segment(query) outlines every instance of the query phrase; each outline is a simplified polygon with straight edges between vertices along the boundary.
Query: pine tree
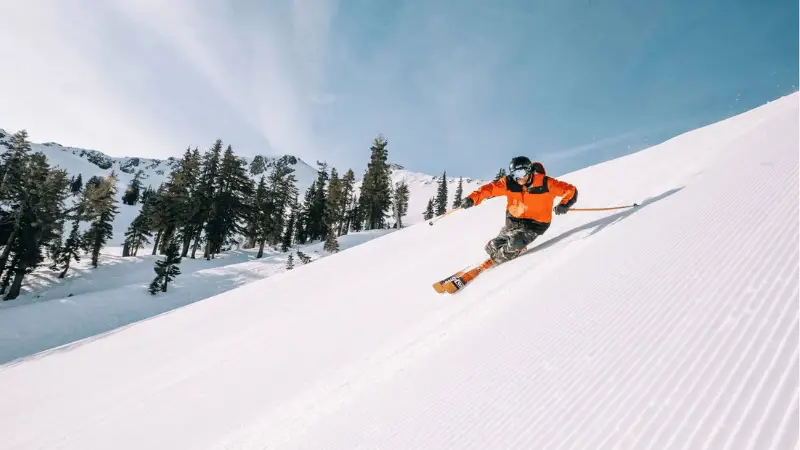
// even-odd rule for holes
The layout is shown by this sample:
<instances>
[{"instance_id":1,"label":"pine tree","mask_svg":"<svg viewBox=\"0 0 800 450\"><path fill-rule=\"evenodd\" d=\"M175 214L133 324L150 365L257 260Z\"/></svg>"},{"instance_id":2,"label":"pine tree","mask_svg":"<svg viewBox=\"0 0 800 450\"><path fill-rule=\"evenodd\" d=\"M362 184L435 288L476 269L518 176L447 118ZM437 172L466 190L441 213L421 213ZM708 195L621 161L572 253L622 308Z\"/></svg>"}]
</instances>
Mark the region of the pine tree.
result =
<instances>
[{"instance_id":1,"label":"pine tree","mask_svg":"<svg viewBox=\"0 0 800 450\"><path fill-rule=\"evenodd\" d=\"M446 174L446 170L442 175L440 181L435 200L435 215L438 216L444 214L447 210L448 189L447 185Z\"/></svg>"},{"instance_id":2,"label":"pine tree","mask_svg":"<svg viewBox=\"0 0 800 450\"><path fill-rule=\"evenodd\" d=\"M338 214L340 218L339 226L337 232L340 236L348 233L352 222L351 208L356 204L354 197L355 179L355 175L352 169L348 169L348 170L340 181L340 199L338 207Z\"/></svg>"},{"instance_id":3,"label":"pine tree","mask_svg":"<svg viewBox=\"0 0 800 450\"><path fill-rule=\"evenodd\" d=\"M180 164L180 171L183 193L186 197L185 202L181 211L180 224L180 229L178 236L182 243L181 257L187 257L192 240L202 228L197 223L197 215L202 209L202 199L199 192L200 185L199 181L201 170L201 156L198 149L196 148L190 152L187 148Z\"/></svg>"},{"instance_id":4,"label":"pine tree","mask_svg":"<svg viewBox=\"0 0 800 450\"><path fill-rule=\"evenodd\" d=\"M170 173L166 182L162 183L154 194L149 195L144 207L150 210L146 215L149 219L150 229L157 232L152 254L163 253L174 238L182 244L181 257L185 256L188 252L192 240L200 230L197 224L193 221L198 210L201 206L197 191L200 168L200 155L198 150L187 148L180 162Z\"/></svg>"},{"instance_id":5,"label":"pine tree","mask_svg":"<svg viewBox=\"0 0 800 450\"><path fill-rule=\"evenodd\" d=\"M300 245L305 244L308 240L308 231L307 227L309 210L315 196L316 184L314 180L306 191L302 204L298 204L294 231L295 235L295 242Z\"/></svg>"},{"instance_id":6,"label":"pine tree","mask_svg":"<svg viewBox=\"0 0 800 450\"><path fill-rule=\"evenodd\" d=\"M393 199L393 206L394 216L397 228L403 228L402 219L407 213L410 193L409 187L404 179L396 184Z\"/></svg>"},{"instance_id":7,"label":"pine tree","mask_svg":"<svg viewBox=\"0 0 800 450\"><path fill-rule=\"evenodd\" d=\"M151 242L147 239L153 236L150 227L150 216L152 213L151 202L144 206L138 215L131 223L125 233L125 239L123 247L123 257L133 256L137 256L138 250Z\"/></svg>"},{"instance_id":8,"label":"pine tree","mask_svg":"<svg viewBox=\"0 0 800 450\"><path fill-rule=\"evenodd\" d=\"M5 300L10 300L19 296L24 276L37 268L44 259L44 251L60 234L65 211L64 202L69 194L69 181L65 170L50 168L45 155L39 152L29 156L25 150L21 154L21 164L15 167L11 165L6 167L12 170L21 170L21 184L14 189L9 189L4 192L20 194L15 203L16 207L13 237L10 241L14 257L10 266L3 269L8 269L6 280L7 286L13 271L13 280ZM11 152L28 145L25 136L16 142L12 142ZM12 172L5 172L4 182L19 175Z\"/></svg>"},{"instance_id":9,"label":"pine tree","mask_svg":"<svg viewBox=\"0 0 800 450\"><path fill-rule=\"evenodd\" d=\"M58 278L64 279L69 269L71 261L74 259L76 262L80 262L79 250L84 246L83 242L83 238L79 230L80 220L74 220L71 231L69 236L58 251L58 255L55 259L55 264L59 265L63 267L63 271L59 274Z\"/></svg>"},{"instance_id":10,"label":"pine tree","mask_svg":"<svg viewBox=\"0 0 800 450\"><path fill-rule=\"evenodd\" d=\"M181 257L188 252L191 240L196 233L191 220L199 206L196 191L197 181L199 170L199 153L187 148L181 161L170 173L168 180L161 185L156 195L154 204L156 207L151 216L151 222L159 232L154 249L164 253L174 238L183 243Z\"/></svg>"},{"instance_id":11,"label":"pine tree","mask_svg":"<svg viewBox=\"0 0 800 450\"><path fill-rule=\"evenodd\" d=\"M318 176L314 184L313 196L307 210L306 226L308 237L311 241L322 240L327 236L326 212L327 198L326 184L329 179L326 163L318 161Z\"/></svg>"},{"instance_id":12,"label":"pine tree","mask_svg":"<svg viewBox=\"0 0 800 450\"><path fill-rule=\"evenodd\" d=\"M291 209L289 214L289 218L284 231L281 244L281 252L287 252L292 245L292 237L294 232L297 215L297 200L296 195L291 204Z\"/></svg>"},{"instance_id":13,"label":"pine tree","mask_svg":"<svg viewBox=\"0 0 800 450\"><path fill-rule=\"evenodd\" d=\"M198 209L190 220L195 231L194 235L191 256L194 260L202 238L203 231L207 231L209 221L212 217L214 201L218 186L216 185L220 168L220 161L222 149L222 141L218 139L203 155L200 176L197 186L197 199Z\"/></svg>"},{"instance_id":14,"label":"pine tree","mask_svg":"<svg viewBox=\"0 0 800 450\"><path fill-rule=\"evenodd\" d=\"M0 165L2 168L3 177L0 181L0 200L4 202L9 202L13 203L19 200L23 195L21 191L25 185L25 171L31 155L31 147L26 129L13 134L10 140L8 150L0 156Z\"/></svg>"},{"instance_id":15,"label":"pine tree","mask_svg":"<svg viewBox=\"0 0 800 450\"><path fill-rule=\"evenodd\" d=\"M328 230L332 229L335 236L339 235L340 224L343 220L341 208L342 200L341 201L342 191L342 180L338 177L338 172L335 167L331 168L330 179L328 186L328 193L325 206L326 210L324 214L325 216L325 224ZM325 239L329 239L327 235Z\"/></svg>"},{"instance_id":16,"label":"pine tree","mask_svg":"<svg viewBox=\"0 0 800 450\"><path fill-rule=\"evenodd\" d=\"M72 181L70 185L70 191L73 195L77 195L81 193L81 191L83 188L83 184L82 175L79 173Z\"/></svg>"},{"instance_id":17,"label":"pine tree","mask_svg":"<svg viewBox=\"0 0 800 450\"><path fill-rule=\"evenodd\" d=\"M122 198L123 204L128 205L135 205L138 201L140 196L141 186L141 182L139 179L142 174L142 170L139 170L129 184Z\"/></svg>"},{"instance_id":18,"label":"pine tree","mask_svg":"<svg viewBox=\"0 0 800 450\"><path fill-rule=\"evenodd\" d=\"M360 191L359 204L360 215L365 221L364 225L367 230L384 228L386 215L391 206L391 188L390 167L388 163L388 153L386 149L388 141L381 135L375 138L371 147L371 154L367 169L364 175Z\"/></svg>"},{"instance_id":19,"label":"pine tree","mask_svg":"<svg viewBox=\"0 0 800 450\"><path fill-rule=\"evenodd\" d=\"M176 276L181 274L179 266L182 258L179 253L179 249L177 241L173 240L166 246L165 259L156 261L154 269L156 276L149 286L149 292L154 296L159 290L162 292L167 292L168 283L172 281Z\"/></svg>"},{"instance_id":20,"label":"pine tree","mask_svg":"<svg viewBox=\"0 0 800 450\"><path fill-rule=\"evenodd\" d=\"M104 177L98 176L97 175L90 177L90 178L85 185L84 190L88 190L91 188L99 186L103 181Z\"/></svg>"},{"instance_id":21,"label":"pine tree","mask_svg":"<svg viewBox=\"0 0 800 450\"><path fill-rule=\"evenodd\" d=\"M263 258L265 244L272 232L273 205L267 189L265 177L262 175L257 186L251 209L251 214L249 220L248 229L249 237L260 246L256 258Z\"/></svg>"},{"instance_id":22,"label":"pine tree","mask_svg":"<svg viewBox=\"0 0 800 450\"><path fill-rule=\"evenodd\" d=\"M498 181L499 180L507 175L505 168L501 168L496 175L494 179L494 181Z\"/></svg>"},{"instance_id":23,"label":"pine tree","mask_svg":"<svg viewBox=\"0 0 800 450\"><path fill-rule=\"evenodd\" d=\"M165 184L162 183L143 207L142 211L148 209L146 216L149 230L156 232L152 251L152 255L158 254L161 242L163 242L162 237L167 219L167 210L164 204L165 189Z\"/></svg>"},{"instance_id":24,"label":"pine tree","mask_svg":"<svg viewBox=\"0 0 800 450\"><path fill-rule=\"evenodd\" d=\"M85 199L81 199L76 205L64 212L63 220L72 220L72 225L70 233L66 240L59 239L58 248L54 250L52 257L52 270L58 270L59 266L63 268L58 278L64 278L68 272L72 259L80 263L80 256L79 251L87 246L83 240L83 235L79 232L80 223L84 219ZM73 195L72 190L75 179L70 180L69 195Z\"/></svg>"},{"instance_id":25,"label":"pine tree","mask_svg":"<svg viewBox=\"0 0 800 450\"><path fill-rule=\"evenodd\" d=\"M205 228L206 236L206 246L204 254L205 259L210 260L216 254L222 251L222 246L236 233L245 233L241 224L249 214L249 203L247 199L253 194L254 188L253 183L247 175L244 160L235 156L230 144L225 151L220 164L220 169L215 183L217 191L213 198L210 215Z\"/></svg>"},{"instance_id":26,"label":"pine tree","mask_svg":"<svg viewBox=\"0 0 800 450\"><path fill-rule=\"evenodd\" d=\"M350 201L351 208L348 214L348 219L349 229L354 232L358 232L362 231L363 227L364 220L361 208L360 198L354 193L351 202Z\"/></svg>"},{"instance_id":27,"label":"pine tree","mask_svg":"<svg viewBox=\"0 0 800 450\"><path fill-rule=\"evenodd\" d=\"M107 242L113 235L113 221L118 211L116 204L116 187L117 179L113 171L109 176L104 178L99 185L93 185L88 188L85 194L86 198L86 214L91 223L89 230L84 234L84 239L92 255L91 263L93 267L97 268L100 252Z\"/></svg>"},{"instance_id":28,"label":"pine tree","mask_svg":"<svg viewBox=\"0 0 800 450\"><path fill-rule=\"evenodd\" d=\"M0 182L0 201L5 207L3 212L5 216L5 222L12 224L11 229L0 257L0 276L6 269L12 248L19 244L18 239L21 231L22 217L29 205L27 204L32 200L27 189L28 164L31 158L31 146L27 139L28 135L24 129L11 136L8 150L0 156L0 167L2 171L2 178Z\"/></svg>"},{"instance_id":29,"label":"pine tree","mask_svg":"<svg viewBox=\"0 0 800 450\"><path fill-rule=\"evenodd\" d=\"M303 264L307 264L311 262L311 258L300 250L297 250L297 254L299 259L300 259Z\"/></svg>"},{"instance_id":30,"label":"pine tree","mask_svg":"<svg viewBox=\"0 0 800 450\"><path fill-rule=\"evenodd\" d=\"M326 251L333 253L339 251L339 245L337 237L334 228L328 228L328 231L323 248Z\"/></svg>"},{"instance_id":31,"label":"pine tree","mask_svg":"<svg viewBox=\"0 0 800 450\"><path fill-rule=\"evenodd\" d=\"M430 198L425 211L423 215L424 220L429 220L433 218L434 216L434 199Z\"/></svg>"},{"instance_id":32,"label":"pine tree","mask_svg":"<svg viewBox=\"0 0 800 450\"><path fill-rule=\"evenodd\" d=\"M460 208L463 198L463 178L461 177L460 176L459 181L456 190L454 200L452 206L453 209Z\"/></svg>"},{"instance_id":33,"label":"pine tree","mask_svg":"<svg viewBox=\"0 0 800 450\"><path fill-rule=\"evenodd\" d=\"M40 164L41 169L45 175L45 184L40 186L39 213L36 226L39 234L41 245L49 245L53 250L54 256L58 256L64 240L63 231L65 221L67 217L67 209L64 204L70 193L69 189L70 183L65 170L50 167L44 154L38 153L33 156L34 165Z\"/></svg>"},{"instance_id":34,"label":"pine tree","mask_svg":"<svg viewBox=\"0 0 800 450\"><path fill-rule=\"evenodd\" d=\"M156 192L151 186L146 187L140 196L140 203L144 206L147 202Z\"/></svg>"},{"instance_id":35,"label":"pine tree","mask_svg":"<svg viewBox=\"0 0 800 450\"><path fill-rule=\"evenodd\" d=\"M269 236L269 241L272 245L276 245L282 238L282 234L290 212L292 199L296 198L298 194L296 175L295 170L292 166L292 157L285 156L278 159L275 163L268 179L268 192L273 206Z\"/></svg>"},{"instance_id":36,"label":"pine tree","mask_svg":"<svg viewBox=\"0 0 800 450\"><path fill-rule=\"evenodd\" d=\"M288 270L292 270L294 268L293 255L292 253L289 253L287 261L286 269Z\"/></svg>"}]
</instances>

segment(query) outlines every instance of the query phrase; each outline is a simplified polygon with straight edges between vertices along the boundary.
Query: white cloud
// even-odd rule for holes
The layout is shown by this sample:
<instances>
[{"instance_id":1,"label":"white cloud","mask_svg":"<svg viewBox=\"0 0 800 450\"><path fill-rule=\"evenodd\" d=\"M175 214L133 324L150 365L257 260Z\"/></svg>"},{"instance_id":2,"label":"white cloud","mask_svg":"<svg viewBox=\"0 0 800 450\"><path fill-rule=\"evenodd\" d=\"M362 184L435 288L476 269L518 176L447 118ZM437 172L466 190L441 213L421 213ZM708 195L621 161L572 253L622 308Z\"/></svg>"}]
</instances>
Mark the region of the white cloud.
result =
<instances>
[{"instance_id":1,"label":"white cloud","mask_svg":"<svg viewBox=\"0 0 800 450\"><path fill-rule=\"evenodd\" d=\"M317 154L318 144L315 140L311 122L315 98L325 77L324 66L328 25L336 3L332 0L317 0L312 3L303 2L303 8L293 1L290 9L292 29L285 29L286 13L275 6L259 12L248 11L253 17L237 16L233 9L217 3L200 4L184 0L165 2L149 0L125 0L115 3L125 14L160 36L181 55L185 55L197 71L206 78L239 115L239 119L261 132L275 151L314 158Z\"/></svg>"},{"instance_id":2,"label":"white cloud","mask_svg":"<svg viewBox=\"0 0 800 450\"><path fill-rule=\"evenodd\" d=\"M0 72L0 125L12 131L27 127L34 140L55 140L65 144L86 146L113 153L180 152L188 144L200 146L214 138L237 139L232 134L258 133L274 151L313 159L321 148L313 132L313 109L333 102L336 97L324 90L328 29L336 7L336 0L295 1L287 0L245 10L233 4L214 2L137 0L87 1L77 5L56 0L33 0L29 2L7 2L0 10L5 25L0 28L0 41L16 43L0 48L0 58L15 68ZM233 113L214 121L209 109L226 104L225 114ZM220 137L221 130L231 131L235 132Z\"/></svg>"},{"instance_id":3,"label":"white cloud","mask_svg":"<svg viewBox=\"0 0 800 450\"><path fill-rule=\"evenodd\" d=\"M4 25L0 27L0 59L5 67L0 72L0 125L10 132L25 128L35 140L48 141L57 140L67 144L88 146L114 152L115 148L132 151L136 149L139 155L145 155L155 141L167 147L174 144L159 128L157 121L126 100L126 94L114 85L114 79L108 76L107 63L103 57L107 45L100 34L105 33L104 10L98 6L90 16L78 14L75 7L54 1L5 2L0 10Z\"/></svg>"}]
</instances>

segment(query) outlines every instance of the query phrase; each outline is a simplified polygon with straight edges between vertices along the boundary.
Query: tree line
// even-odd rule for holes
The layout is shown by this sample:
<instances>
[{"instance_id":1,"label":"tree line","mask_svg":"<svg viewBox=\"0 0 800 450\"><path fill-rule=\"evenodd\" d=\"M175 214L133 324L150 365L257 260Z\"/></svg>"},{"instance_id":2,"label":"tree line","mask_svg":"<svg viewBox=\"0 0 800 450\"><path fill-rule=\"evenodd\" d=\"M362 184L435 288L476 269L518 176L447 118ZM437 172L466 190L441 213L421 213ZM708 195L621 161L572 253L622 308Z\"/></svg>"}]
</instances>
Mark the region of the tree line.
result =
<instances>
[{"instance_id":1,"label":"tree line","mask_svg":"<svg viewBox=\"0 0 800 450\"><path fill-rule=\"evenodd\" d=\"M423 218L427 220L440 215L445 214L448 210L448 193L447 176L445 170L442 174L439 180L436 196L429 199L427 206L423 214ZM463 199L463 178L459 178L452 204L450 206L451 209L456 209L460 207Z\"/></svg>"},{"instance_id":2,"label":"tree line","mask_svg":"<svg viewBox=\"0 0 800 450\"><path fill-rule=\"evenodd\" d=\"M369 160L358 190L354 170L348 169L343 175L325 162L317 162L317 177L300 198L294 166L296 158L285 156L268 165L261 156L254 158L248 167L244 159L236 156L232 147L217 139L202 155L198 148L187 148L165 182L156 188L144 188L139 170L120 197L124 205L143 205L124 233L123 257L136 256L152 242L152 254L165 256L153 267L156 275L148 289L153 294L166 291L169 283L180 273L179 264L183 258L212 260L220 253L242 242L244 248L258 248L257 258L263 257L266 245L288 252L291 247L324 240L324 250L331 252L339 251L338 237L347 233L388 227L390 218L400 228L407 211L410 193L406 182L392 183L386 139L380 135L372 141ZM60 271L59 278L65 278L72 262L90 255L92 268L98 266L100 252L113 236L113 221L119 210L117 195L117 174L112 170L107 176L94 176L84 184L81 175L70 178L64 169L50 166L44 153L33 153L25 130L13 135L0 159L0 241L3 245L0 255L0 291L6 301L18 297L24 277L49 259L51 269ZM298 255L305 264L311 260L304 254Z\"/></svg>"}]
</instances>

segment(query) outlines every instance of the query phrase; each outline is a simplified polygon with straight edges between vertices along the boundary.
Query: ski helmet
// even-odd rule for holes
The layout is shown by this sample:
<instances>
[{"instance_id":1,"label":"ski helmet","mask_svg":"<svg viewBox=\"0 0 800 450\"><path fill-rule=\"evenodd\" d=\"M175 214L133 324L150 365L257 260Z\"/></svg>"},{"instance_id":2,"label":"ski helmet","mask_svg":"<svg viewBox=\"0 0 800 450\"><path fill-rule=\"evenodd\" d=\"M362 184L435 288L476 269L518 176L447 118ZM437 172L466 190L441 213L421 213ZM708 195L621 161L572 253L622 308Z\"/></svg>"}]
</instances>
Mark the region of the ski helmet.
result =
<instances>
[{"instance_id":1,"label":"ski helmet","mask_svg":"<svg viewBox=\"0 0 800 450\"><path fill-rule=\"evenodd\" d=\"M512 158L509 164L509 175L516 179L519 178L523 178L530 174L532 169L532 164L530 159L524 156L519 156Z\"/></svg>"}]
</instances>

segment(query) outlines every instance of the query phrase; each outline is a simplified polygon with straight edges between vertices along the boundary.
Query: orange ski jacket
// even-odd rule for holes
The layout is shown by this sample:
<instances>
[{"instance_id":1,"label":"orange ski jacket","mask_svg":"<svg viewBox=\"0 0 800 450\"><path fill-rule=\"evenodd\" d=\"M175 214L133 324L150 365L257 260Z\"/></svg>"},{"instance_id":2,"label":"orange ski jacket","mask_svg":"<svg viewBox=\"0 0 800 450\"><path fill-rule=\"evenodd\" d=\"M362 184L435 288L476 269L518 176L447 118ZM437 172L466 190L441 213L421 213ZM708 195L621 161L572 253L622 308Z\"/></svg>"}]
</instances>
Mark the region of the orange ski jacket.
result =
<instances>
[{"instance_id":1,"label":"orange ski jacket","mask_svg":"<svg viewBox=\"0 0 800 450\"><path fill-rule=\"evenodd\" d=\"M527 186L520 185L512 176L506 176L483 186L467 196L472 199L475 206L487 199L504 195L507 199L506 211L509 218L517 222L528 223L543 231L548 227L552 219L554 201L556 197L562 197L561 204L571 207L577 200L577 190L575 186L540 173L534 173L532 182Z\"/></svg>"}]
</instances>

